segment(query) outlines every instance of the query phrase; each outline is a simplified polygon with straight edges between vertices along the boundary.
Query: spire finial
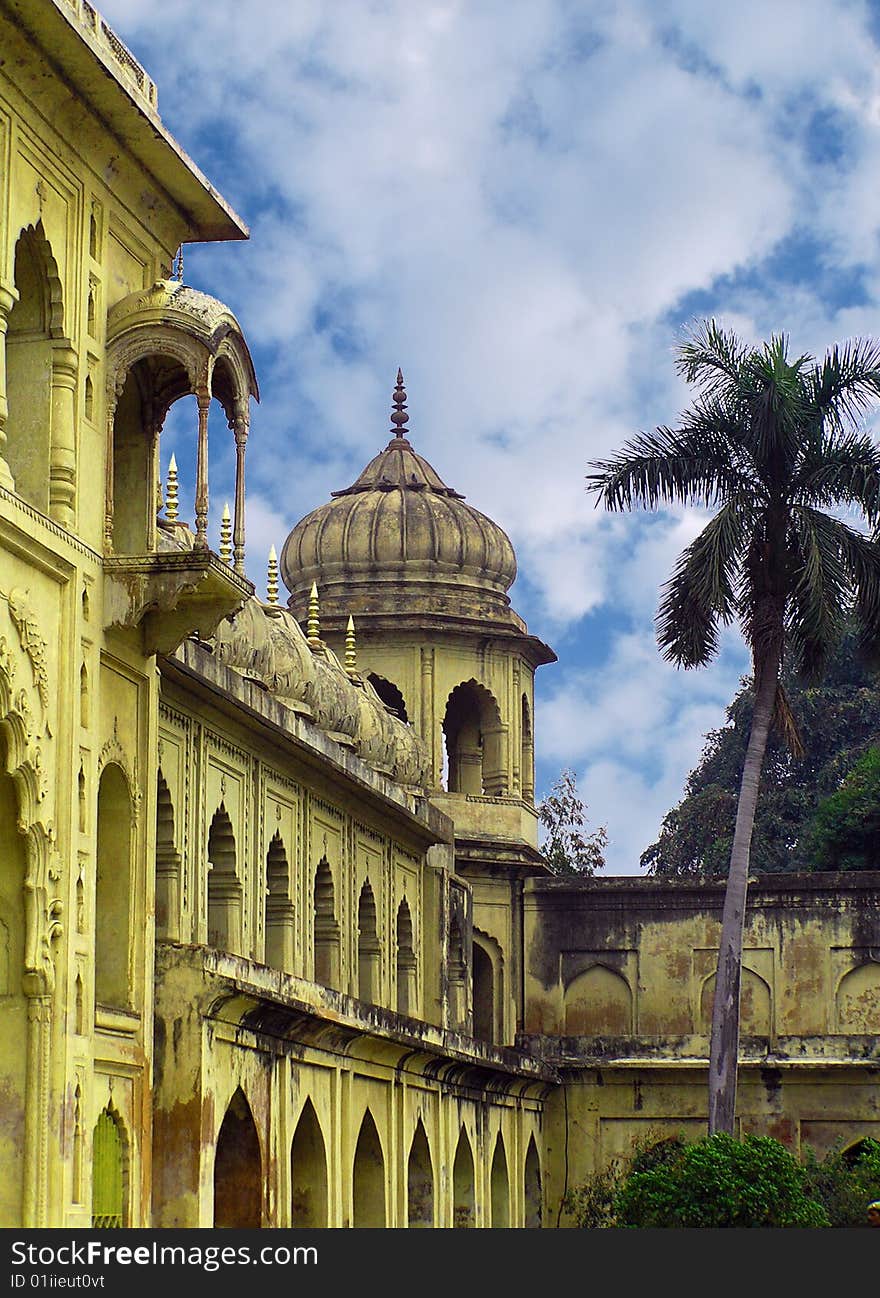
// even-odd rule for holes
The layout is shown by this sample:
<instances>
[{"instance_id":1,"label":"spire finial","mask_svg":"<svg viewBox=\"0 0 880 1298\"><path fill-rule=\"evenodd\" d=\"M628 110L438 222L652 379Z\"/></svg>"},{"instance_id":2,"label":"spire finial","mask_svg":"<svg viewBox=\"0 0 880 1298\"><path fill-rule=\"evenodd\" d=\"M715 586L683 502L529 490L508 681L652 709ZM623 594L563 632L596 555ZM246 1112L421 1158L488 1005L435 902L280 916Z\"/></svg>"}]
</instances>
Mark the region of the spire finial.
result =
<instances>
[{"instance_id":1,"label":"spire finial","mask_svg":"<svg viewBox=\"0 0 880 1298\"><path fill-rule=\"evenodd\" d=\"M356 643L355 630L353 617L350 613L348 620L345 641L344 668L347 674L351 677L357 674Z\"/></svg>"},{"instance_id":2,"label":"spire finial","mask_svg":"<svg viewBox=\"0 0 880 1298\"><path fill-rule=\"evenodd\" d=\"M391 421L394 426L391 431L392 438L405 439L405 426L409 420L409 416L406 410L407 398L401 369L399 367L396 385L392 396L393 406Z\"/></svg>"},{"instance_id":3,"label":"spire finial","mask_svg":"<svg viewBox=\"0 0 880 1298\"><path fill-rule=\"evenodd\" d=\"M274 545L271 545L268 557L267 588L267 602L271 605L278 605L278 600L279 581L278 578L278 566L276 553Z\"/></svg>"},{"instance_id":4,"label":"spire finial","mask_svg":"<svg viewBox=\"0 0 880 1298\"><path fill-rule=\"evenodd\" d=\"M317 584L313 580L309 598L307 624L307 640L312 650L321 649L319 607Z\"/></svg>"},{"instance_id":5,"label":"spire finial","mask_svg":"<svg viewBox=\"0 0 880 1298\"><path fill-rule=\"evenodd\" d=\"M178 472L175 455L172 453L169 464L166 488L166 518L168 522L176 522L178 514Z\"/></svg>"},{"instance_id":6,"label":"spire finial","mask_svg":"<svg viewBox=\"0 0 880 1298\"><path fill-rule=\"evenodd\" d=\"M232 525L229 505L228 502L224 504L220 527L220 535L219 554L222 561L227 564L231 563L232 547Z\"/></svg>"}]
</instances>

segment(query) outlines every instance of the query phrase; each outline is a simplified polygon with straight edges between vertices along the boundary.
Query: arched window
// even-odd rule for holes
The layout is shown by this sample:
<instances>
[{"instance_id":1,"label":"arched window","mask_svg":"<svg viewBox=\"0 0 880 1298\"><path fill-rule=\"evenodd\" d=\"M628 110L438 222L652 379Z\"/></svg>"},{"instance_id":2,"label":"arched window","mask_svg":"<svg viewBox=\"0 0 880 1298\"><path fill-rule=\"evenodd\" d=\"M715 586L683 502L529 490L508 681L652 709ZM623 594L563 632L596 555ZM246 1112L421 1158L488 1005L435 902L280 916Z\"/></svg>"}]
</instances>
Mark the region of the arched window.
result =
<instances>
[{"instance_id":1,"label":"arched window","mask_svg":"<svg viewBox=\"0 0 880 1298\"><path fill-rule=\"evenodd\" d=\"M332 874L327 858L322 858L316 869L314 889L314 981L336 988L339 982L339 927L335 913L335 894Z\"/></svg>"},{"instance_id":2,"label":"arched window","mask_svg":"<svg viewBox=\"0 0 880 1298\"><path fill-rule=\"evenodd\" d=\"M622 974L597 964L576 976L567 986L564 1000L565 1034L570 1036L591 1035L629 1035L633 1030L633 999L629 984Z\"/></svg>"},{"instance_id":3,"label":"arched window","mask_svg":"<svg viewBox=\"0 0 880 1298\"><path fill-rule=\"evenodd\" d=\"M81 667L80 676L80 724L82 728L87 729L90 721L90 694L88 670L84 662Z\"/></svg>"},{"instance_id":4,"label":"arched window","mask_svg":"<svg viewBox=\"0 0 880 1298\"><path fill-rule=\"evenodd\" d=\"M448 791L475 795L502 796L507 793L508 780L505 747L505 734L497 704L491 694L473 679L456 687L449 696L443 724L448 760Z\"/></svg>"},{"instance_id":5,"label":"arched window","mask_svg":"<svg viewBox=\"0 0 880 1298\"><path fill-rule=\"evenodd\" d=\"M379 697L388 709L401 720L407 723L409 722L405 699L402 693L394 683L374 673L370 673L368 678Z\"/></svg>"},{"instance_id":6,"label":"arched window","mask_svg":"<svg viewBox=\"0 0 880 1298\"><path fill-rule=\"evenodd\" d=\"M266 863L265 936L265 963L272 968L292 972L294 957L294 910L290 896L290 872L285 846L280 834L277 830L270 843Z\"/></svg>"},{"instance_id":7,"label":"arched window","mask_svg":"<svg viewBox=\"0 0 880 1298\"><path fill-rule=\"evenodd\" d=\"M307 1099L299 1119L291 1146L291 1223L294 1228L322 1228L327 1226L327 1166L325 1144L318 1119L311 1100Z\"/></svg>"},{"instance_id":8,"label":"arched window","mask_svg":"<svg viewBox=\"0 0 880 1298\"><path fill-rule=\"evenodd\" d=\"M62 289L58 267L40 221L21 232L15 248L14 273L18 298L8 316L6 343L8 420L4 462L0 466L0 482L9 487L11 478L18 494L66 528L73 527L76 486L76 415L78 384L78 355L64 335Z\"/></svg>"},{"instance_id":9,"label":"arched window","mask_svg":"<svg viewBox=\"0 0 880 1298\"><path fill-rule=\"evenodd\" d=\"M227 1109L217 1140L214 1163L214 1228L260 1228L262 1197L262 1162L259 1138L250 1107L240 1087L233 1096Z\"/></svg>"},{"instance_id":10,"label":"arched window","mask_svg":"<svg viewBox=\"0 0 880 1298\"><path fill-rule=\"evenodd\" d=\"M429 1146L422 1121L419 1118L411 1145L407 1167L407 1219L409 1228L434 1228L434 1178Z\"/></svg>"},{"instance_id":11,"label":"arched window","mask_svg":"<svg viewBox=\"0 0 880 1298\"><path fill-rule=\"evenodd\" d=\"M448 956L448 991L450 1027L458 1031L465 1027L467 1016L467 1000L466 981L467 969L463 938L460 924L457 916L453 916L450 926Z\"/></svg>"},{"instance_id":12,"label":"arched window","mask_svg":"<svg viewBox=\"0 0 880 1298\"><path fill-rule=\"evenodd\" d=\"M175 940L179 937L180 913L180 878L181 864L180 855L176 848L174 812L170 791L160 769L157 774L156 880L155 912L156 914L156 937Z\"/></svg>"},{"instance_id":13,"label":"arched window","mask_svg":"<svg viewBox=\"0 0 880 1298\"><path fill-rule=\"evenodd\" d=\"M411 914L407 901L403 897L398 908L396 929L397 949L396 960L397 1008L399 1013L409 1015L416 1012L416 961Z\"/></svg>"},{"instance_id":14,"label":"arched window","mask_svg":"<svg viewBox=\"0 0 880 1298\"><path fill-rule=\"evenodd\" d=\"M530 709L527 696L523 693L521 701L521 747L520 774L522 796L525 801L534 802L534 745Z\"/></svg>"},{"instance_id":15,"label":"arched window","mask_svg":"<svg viewBox=\"0 0 880 1298\"><path fill-rule=\"evenodd\" d=\"M534 1136L530 1136L524 1171L524 1190L525 1228L538 1228L542 1227L543 1215L542 1179L539 1158Z\"/></svg>"},{"instance_id":16,"label":"arched window","mask_svg":"<svg viewBox=\"0 0 880 1298\"><path fill-rule=\"evenodd\" d=\"M122 393L117 402L113 425L113 496L114 506L112 540L113 548L117 554L142 554L148 549L156 506L155 466L153 462L154 438L153 418L150 407L153 384L153 371L147 361L141 361L128 372Z\"/></svg>"},{"instance_id":17,"label":"arched window","mask_svg":"<svg viewBox=\"0 0 880 1298\"><path fill-rule=\"evenodd\" d=\"M373 891L367 880L361 890L358 909L358 995L361 1000L374 1003L378 1000L379 992L381 950L378 939L376 906Z\"/></svg>"},{"instance_id":18,"label":"arched window","mask_svg":"<svg viewBox=\"0 0 880 1298\"><path fill-rule=\"evenodd\" d=\"M223 304L177 282L156 280L150 288L133 292L113 305L107 315L106 371L108 379L108 416L113 428L110 450L113 471L108 480L104 524L106 544L121 553L137 553L156 544L156 506L159 478L159 439L169 408L182 397L195 396L197 408L190 439L196 443L196 461L193 474L194 546L207 548L209 495L208 418L213 398L223 407L223 425L235 433L235 509L232 558L235 570L244 573L244 464L250 397L260 399L252 362L237 321ZM185 541L185 531L171 528L174 541Z\"/></svg>"},{"instance_id":19,"label":"arched window","mask_svg":"<svg viewBox=\"0 0 880 1298\"><path fill-rule=\"evenodd\" d=\"M212 820L208 842L208 945L229 952L241 954L241 911L242 889L237 875L235 839L230 819L222 801Z\"/></svg>"},{"instance_id":20,"label":"arched window","mask_svg":"<svg viewBox=\"0 0 880 1298\"><path fill-rule=\"evenodd\" d=\"M23 993L25 916L23 887L26 873L26 841L18 829L19 808L15 785L7 770L7 756L3 733L0 729L0 1042L0 1092L2 1096L3 1120L0 1124L0 1219L4 1225L20 1224L23 1218L23 1148L27 1087L27 999Z\"/></svg>"},{"instance_id":21,"label":"arched window","mask_svg":"<svg viewBox=\"0 0 880 1298\"><path fill-rule=\"evenodd\" d=\"M39 231L32 227L22 232L15 247L14 272L15 286L19 296L9 315L6 342L8 419L5 457L14 480L16 493L44 513L48 513L51 430L52 344L51 320L52 304L45 252L46 244Z\"/></svg>"},{"instance_id":22,"label":"arched window","mask_svg":"<svg viewBox=\"0 0 880 1298\"><path fill-rule=\"evenodd\" d=\"M750 969L743 967L741 974L740 1009L740 1031L742 1036L770 1037L772 1020L772 998L770 986L762 977ZM701 998L701 1012L702 1030L708 1034L711 1030L711 1024L716 978L714 973L703 984Z\"/></svg>"},{"instance_id":23,"label":"arched window","mask_svg":"<svg viewBox=\"0 0 880 1298\"><path fill-rule=\"evenodd\" d=\"M839 1033L876 1035L880 1030L880 962L868 961L848 971L840 981L835 999L836 1017L837 1021L836 1028Z\"/></svg>"},{"instance_id":24,"label":"arched window","mask_svg":"<svg viewBox=\"0 0 880 1298\"><path fill-rule=\"evenodd\" d=\"M473 1155L470 1142L463 1126L460 1133L453 1166L453 1227L458 1228L473 1228L475 1224L475 1180Z\"/></svg>"},{"instance_id":25,"label":"arched window","mask_svg":"<svg viewBox=\"0 0 880 1298\"><path fill-rule=\"evenodd\" d=\"M133 812L128 782L120 766L110 762L102 772L98 790L97 813L97 871L95 927L95 997L97 1004L126 1009L130 1003L130 986L132 835Z\"/></svg>"},{"instance_id":26,"label":"arched window","mask_svg":"<svg viewBox=\"0 0 880 1298\"><path fill-rule=\"evenodd\" d=\"M126 1224L125 1197L125 1146L122 1125L117 1115L106 1107L99 1116L94 1130L92 1149L92 1228L123 1228Z\"/></svg>"},{"instance_id":27,"label":"arched window","mask_svg":"<svg viewBox=\"0 0 880 1298\"><path fill-rule=\"evenodd\" d=\"M352 1176L353 1224L355 1228L381 1228L386 1226L385 1188L385 1169L383 1152L374 1119L368 1108L362 1121L355 1152Z\"/></svg>"},{"instance_id":28,"label":"arched window","mask_svg":"<svg viewBox=\"0 0 880 1298\"><path fill-rule=\"evenodd\" d=\"M499 1131L496 1141L491 1171L491 1227L496 1228L508 1228L510 1224L510 1191L507 1161L503 1138Z\"/></svg>"},{"instance_id":29,"label":"arched window","mask_svg":"<svg viewBox=\"0 0 880 1298\"><path fill-rule=\"evenodd\" d=\"M492 958L483 943L474 936L472 947L473 981L473 1036L488 1043L496 1042L496 1002L495 975Z\"/></svg>"}]
</instances>

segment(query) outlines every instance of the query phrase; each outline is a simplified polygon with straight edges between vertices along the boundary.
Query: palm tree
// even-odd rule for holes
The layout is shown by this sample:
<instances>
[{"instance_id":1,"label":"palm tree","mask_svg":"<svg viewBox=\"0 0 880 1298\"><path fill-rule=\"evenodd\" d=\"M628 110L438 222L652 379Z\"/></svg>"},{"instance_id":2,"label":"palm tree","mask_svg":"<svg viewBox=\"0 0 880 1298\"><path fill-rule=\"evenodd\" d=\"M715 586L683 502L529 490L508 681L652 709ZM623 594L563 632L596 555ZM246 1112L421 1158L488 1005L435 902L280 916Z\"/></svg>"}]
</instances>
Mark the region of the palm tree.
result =
<instances>
[{"instance_id":1,"label":"palm tree","mask_svg":"<svg viewBox=\"0 0 880 1298\"><path fill-rule=\"evenodd\" d=\"M700 534L680 555L671 578L664 584L655 623L659 648L666 659L686 668L706 665L717 653L719 626L737 621L752 655L755 707L742 774L724 903L711 1032L709 1083L709 1132L733 1133L736 1093L742 943L750 849L763 758L770 728L775 725L796 754L800 737L779 679L783 657L806 679L818 680L851 612L859 628L859 647L871 656L880 654L880 548L868 535L826 510L855 511L872 531L880 522L880 454L869 436L859 431L860 422L880 395L880 344L867 338L832 347L820 364L807 354L790 361L785 334L754 348L709 320L695 327L678 350L676 369L699 393L675 428L661 427L633 438L613 459L590 462L587 486L609 510L697 504L717 511Z\"/></svg>"}]
</instances>

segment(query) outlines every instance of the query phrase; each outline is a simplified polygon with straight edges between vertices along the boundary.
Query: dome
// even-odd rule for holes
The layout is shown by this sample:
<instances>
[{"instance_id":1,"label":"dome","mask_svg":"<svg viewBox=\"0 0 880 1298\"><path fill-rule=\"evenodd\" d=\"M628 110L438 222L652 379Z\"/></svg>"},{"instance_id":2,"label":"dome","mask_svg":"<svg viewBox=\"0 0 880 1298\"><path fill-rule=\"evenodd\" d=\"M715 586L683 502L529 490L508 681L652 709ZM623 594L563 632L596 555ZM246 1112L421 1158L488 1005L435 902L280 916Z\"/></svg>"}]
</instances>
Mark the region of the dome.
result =
<instances>
[{"instance_id":1,"label":"dome","mask_svg":"<svg viewBox=\"0 0 880 1298\"><path fill-rule=\"evenodd\" d=\"M280 556L280 573L291 596L289 606L297 617L305 617L311 582L319 584L322 619L391 612L399 606L400 588L405 583L407 611L482 618L509 611L507 592L516 577L516 560L511 542L501 527L465 501L463 495L446 485L431 465L415 451L403 430L409 419L402 376L399 371L391 419L394 426L389 444L374 457L351 486L332 493L332 499L303 518L289 534Z\"/></svg>"}]
</instances>

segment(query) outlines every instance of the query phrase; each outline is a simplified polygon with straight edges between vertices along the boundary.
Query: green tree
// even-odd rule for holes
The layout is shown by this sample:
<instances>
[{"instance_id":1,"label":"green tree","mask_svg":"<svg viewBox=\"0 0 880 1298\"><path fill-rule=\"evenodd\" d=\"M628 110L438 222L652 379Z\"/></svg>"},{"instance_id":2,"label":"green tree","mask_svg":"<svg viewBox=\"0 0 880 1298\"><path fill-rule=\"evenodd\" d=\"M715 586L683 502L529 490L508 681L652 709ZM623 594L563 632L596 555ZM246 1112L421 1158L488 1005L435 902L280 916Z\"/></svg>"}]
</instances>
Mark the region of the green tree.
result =
<instances>
[{"instance_id":1,"label":"green tree","mask_svg":"<svg viewBox=\"0 0 880 1298\"><path fill-rule=\"evenodd\" d=\"M816 868L832 870L864 870L880 868L880 748L875 746L868 750L845 779L840 787L821 802L805 834L805 849L816 863Z\"/></svg>"},{"instance_id":2,"label":"green tree","mask_svg":"<svg viewBox=\"0 0 880 1298\"><path fill-rule=\"evenodd\" d=\"M616 1222L624 1226L698 1228L739 1227L820 1227L830 1225L827 1212L817 1198L813 1197L807 1174L790 1152L776 1139L748 1135L741 1141L723 1132L677 1148L675 1155L645 1169L630 1171L615 1199Z\"/></svg>"},{"instance_id":3,"label":"green tree","mask_svg":"<svg viewBox=\"0 0 880 1298\"><path fill-rule=\"evenodd\" d=\"M717 653L719 625L737 621L753 656L754 705L738 797L723 911L710 1047L709 1086L709 1132L733 1132L736 1094L742 942L751 843L763 758L772 724L796 753L801 743L779 675L786 656L802 676L818 680L852 610L866 651L880 655L880 549L859 530L825 511L842 506L856 510L872 528L880 519L880 454L869 437L857 431L859 420L880 395L880 345L862 339L830 350L820 364L806 354L790 360L786 335L775 336L758 348L747 345L712 320L697 326L679 350L676 369L699 394L676 428L661 427L632 439L613 459L591 463L586 483L608 510L702 505L717 512L680 558L663 591L655 625L662 655L683 668L706 665Z\"/></svg>"},{"instance_id":4,"label":"green tree","mask_svg":"<svg viewBox=\"0 0 880 1298\"><path fill-rule=\"evenodd\" d=\"M552 785L550 794L538 804L539 822L545 832L541 849L549 868L555 873L589 877L605 865L604 849L607 844L607 832L604 825L589 833L584 832L587 822L586 809L578 794L575 774L566 767Z\"/></svg>"},{"instance_id":5,"label":"green tree","mask_svg":"<svg viewBox=\"0 0 880 1298\"><path fill-rule=\"evenodd\" d=\"M829 853L817 854L817 844L812 840L811 823L822 800L833 795L880 734L880 677L858 660L855 632L849 629L829 660L824 679L819 685L805 684L788 668L782 680L802 737L803 757L794 758L778 733L770 732L764 760L761 796L757 807L750 856L751 874L841 868ZM748 677L728 708L726 725L708 734L700 763L688 776L682 801L665 815L658 839L641 854L641 866L651 875L684 878L723 874L727 870L732 842L736 801L754 705L753 681Z\"/></svg>"}]
</instances>

